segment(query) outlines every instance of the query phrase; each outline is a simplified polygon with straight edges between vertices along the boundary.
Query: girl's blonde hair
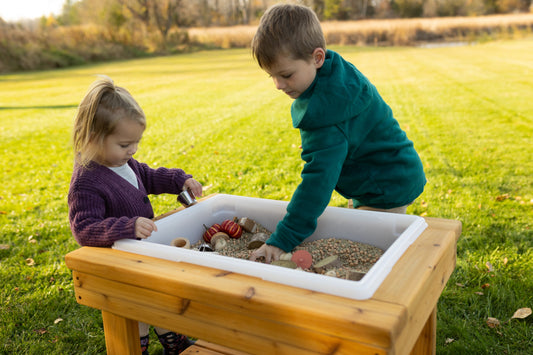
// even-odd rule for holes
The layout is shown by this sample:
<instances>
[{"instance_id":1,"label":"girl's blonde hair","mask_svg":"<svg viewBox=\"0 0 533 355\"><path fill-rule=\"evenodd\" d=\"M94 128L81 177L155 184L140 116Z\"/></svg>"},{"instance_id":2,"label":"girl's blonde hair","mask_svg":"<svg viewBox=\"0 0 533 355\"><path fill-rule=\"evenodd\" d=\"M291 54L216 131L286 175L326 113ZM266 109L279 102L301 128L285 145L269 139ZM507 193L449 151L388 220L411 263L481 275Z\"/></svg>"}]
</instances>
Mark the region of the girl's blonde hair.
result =
<instances>
[{"instance_id":1,"label":"girl's blonde hair","mask_svg":"<svg viewBox=\"0 0 533 355\"><path fill-rule=\"evenodd\" d=\"M262 69L270 69L275 63L279 54L288 55L294 60L310 60L313 52L317 47L326 50L326 41L318 18L314 12L309 8L305 6L296 4L281 4L274 5L268 9L261 18L260 23L252 41L252 54Z\"/></svg>"},{"instance_id":2,"label":"girl's blonde hair","mask_svg":"<svg viewBox=\"0 0 533 355\"><path fill-rule=\"evenodd\" d=\"M101 78L92 83L80 104L74 121L73 134L73 146L76 160L79 165L86 166L96 157L103 147L104 139L109 135L113 133L118 121L122 119L130 119L146 127L146 118L144 112L128 91L121 87L116 86L111 78L102 75Z\"/></svg>"}]
</instances>

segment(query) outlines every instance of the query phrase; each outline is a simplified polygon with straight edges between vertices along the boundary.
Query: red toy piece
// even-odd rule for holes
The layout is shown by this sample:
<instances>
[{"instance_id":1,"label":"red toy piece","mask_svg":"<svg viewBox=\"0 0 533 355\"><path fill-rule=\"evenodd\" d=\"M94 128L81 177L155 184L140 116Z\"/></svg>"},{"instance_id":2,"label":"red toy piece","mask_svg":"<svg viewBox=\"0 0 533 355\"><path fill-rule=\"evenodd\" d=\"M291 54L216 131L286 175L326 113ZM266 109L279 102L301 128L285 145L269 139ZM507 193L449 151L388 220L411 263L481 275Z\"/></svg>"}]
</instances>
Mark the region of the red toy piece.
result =
<instances>
[{"instance_id":1,"label":"red toy piece","mask_svg":"<svg viewBox=\"0 0 533 355\"><path fill-rule=\"evenodd\" d=\"M304 250L298 250L294 252L293 253L291 260L297 264L297 266L303 269L308 269L312 264L312 256L308 251Z\"/></svg>"},{"instance_id":2,"label":"red toy piece","mask_svg":"<svg viewBox=\"0 0 533 355\"><path fill-rule=\"evenodd\" d=\"M222 228L222 231L228 234L231 238L236 238L234 239L240 238L243 232L243 231L242 227L235 222L231 220L226 220L221 223Z\"/></svg>"},{"instance_id":3,"label":"red toy piece","mask_svg":"<svg viewBox=\"0 0 533 355\"><path fill-rule=\"evenodd\" d=\"M204 227L206 230L206 231L203 235L203 240L210 244L211 238L215 233L222 231L222 227L220 224L216 223L211 226L212 227L206 228L208 227L204 225Z\"/></svg>"}]
</instances>

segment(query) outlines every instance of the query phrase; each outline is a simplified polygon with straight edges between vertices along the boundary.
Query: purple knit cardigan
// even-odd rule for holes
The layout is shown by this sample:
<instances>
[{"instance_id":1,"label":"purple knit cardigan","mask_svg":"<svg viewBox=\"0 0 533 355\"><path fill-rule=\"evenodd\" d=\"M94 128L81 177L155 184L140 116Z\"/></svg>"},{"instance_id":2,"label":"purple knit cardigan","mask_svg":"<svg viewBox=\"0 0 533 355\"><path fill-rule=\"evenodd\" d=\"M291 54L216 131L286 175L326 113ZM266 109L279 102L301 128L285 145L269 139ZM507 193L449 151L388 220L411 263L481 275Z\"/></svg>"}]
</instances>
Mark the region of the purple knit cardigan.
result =
<instances>
[{"instance_id":1,"label":"purple knit cardigan","mask_svg":"<svg viewBox=\"0 0 533 355\"><path fill-rule=\"evenodd\" d=\"M139 162L132 158L127 162L137 176L139 186L138 190L130 183L107 167L92 162L86 169L75 164L68 195L69 217L71 230L78 243L83 246L109 247L117 240L126 238L135 239L134 229L136 219L140 216L153 219L154 213L147 195L152 194L170 193L177 194L181 192L185 181L192 176L179 169L172 169L164 168L152 169L148 165Z\"/></svg>"}]
</instances>

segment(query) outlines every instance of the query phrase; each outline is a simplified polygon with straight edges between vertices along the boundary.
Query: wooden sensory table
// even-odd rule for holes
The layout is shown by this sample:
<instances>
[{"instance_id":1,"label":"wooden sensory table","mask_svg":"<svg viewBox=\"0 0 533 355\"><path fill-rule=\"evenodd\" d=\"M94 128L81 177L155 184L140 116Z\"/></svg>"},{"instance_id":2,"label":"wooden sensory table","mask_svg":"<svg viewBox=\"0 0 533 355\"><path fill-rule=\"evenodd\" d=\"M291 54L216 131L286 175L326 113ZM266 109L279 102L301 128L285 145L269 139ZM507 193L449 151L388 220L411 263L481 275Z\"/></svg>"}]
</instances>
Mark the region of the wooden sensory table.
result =
<instances>
[{"instance_id":1,"label":"wooden sensory table","mask_svg":"<svg viewBox=\"0 0 533 355\"><path fill-rule=\"evenodd\" d=\"M460 221L431 218L425 218L429 226L406 251L371 298L367 300L355 300L270 282L254 277L187 263L170 261L107 248L82 247L66 255L66 264L72 270L77 302L102 311L107 351L109 355L140 354L137 321L159 326L200 339L195 346L188 348L184 354L347 354L435 354L436 342L436 308L437 302L455 266L456 256L456 244L461 232Z\"/></svg>"}]
</instances>

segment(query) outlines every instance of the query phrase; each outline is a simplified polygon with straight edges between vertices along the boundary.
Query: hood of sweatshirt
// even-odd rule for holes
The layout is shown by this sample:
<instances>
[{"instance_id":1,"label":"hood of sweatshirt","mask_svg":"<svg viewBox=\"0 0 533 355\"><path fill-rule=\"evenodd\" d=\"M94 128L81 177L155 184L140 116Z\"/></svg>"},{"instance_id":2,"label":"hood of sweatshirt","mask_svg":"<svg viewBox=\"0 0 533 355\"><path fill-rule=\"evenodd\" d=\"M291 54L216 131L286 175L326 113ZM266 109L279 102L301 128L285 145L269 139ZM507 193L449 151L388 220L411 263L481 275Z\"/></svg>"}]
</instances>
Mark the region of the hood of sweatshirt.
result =
<instances>
[{"instance_id":1,"label":"hood of sweatshirt","mask_svg":"<svg viewBox=\"0 0 533 355\"><path fill-rule=\"evenodd\" d=\"M336 52L328 50L323 66L317 70L317 74L313 82L305 92L292 103L291 112L293 127L306 130L315 129L340 123L356 116L367 108L371 100L373 93L370 82L355 66L345 60Z\"/></svg>"}]
</instances>

